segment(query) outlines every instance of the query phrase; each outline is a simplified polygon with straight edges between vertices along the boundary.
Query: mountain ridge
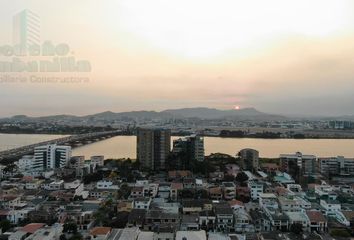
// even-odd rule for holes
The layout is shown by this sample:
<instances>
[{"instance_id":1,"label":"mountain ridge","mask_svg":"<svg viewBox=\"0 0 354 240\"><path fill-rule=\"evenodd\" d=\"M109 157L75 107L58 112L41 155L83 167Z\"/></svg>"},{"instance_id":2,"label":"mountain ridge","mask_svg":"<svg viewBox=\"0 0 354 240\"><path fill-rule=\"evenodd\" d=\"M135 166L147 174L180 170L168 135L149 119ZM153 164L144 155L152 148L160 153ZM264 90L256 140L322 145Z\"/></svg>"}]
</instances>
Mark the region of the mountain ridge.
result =
<instances>
[{"instance_id":1,"label":"mountain ridge","mask_svg":"<svg viewBox=\"0 0 354 240\"><path fill-rule=\"evenodd\" d=\"M125 118L135 118L139 119L148 118L155 119L153 118L160 119L179 118L183 119L190 118L209 119L240 118L253 118L251 117L260 118L265 117L282 118L286 118L283 116L274 114L270 114L261 112L254 108L247 108L236 110L222 110L214 108L200 107L190 108L168 109L161 111L149 111L145 110L137 111L115 112L111 111L106 111L88 115L80 116L73 115L67 114L51 115L47 116L33 117L24 115L17 115L7 118L1 118L0 120L20 120L25 121L36 120L41 121L70 120L111 120Z\"/></svg>"}]
</instances>

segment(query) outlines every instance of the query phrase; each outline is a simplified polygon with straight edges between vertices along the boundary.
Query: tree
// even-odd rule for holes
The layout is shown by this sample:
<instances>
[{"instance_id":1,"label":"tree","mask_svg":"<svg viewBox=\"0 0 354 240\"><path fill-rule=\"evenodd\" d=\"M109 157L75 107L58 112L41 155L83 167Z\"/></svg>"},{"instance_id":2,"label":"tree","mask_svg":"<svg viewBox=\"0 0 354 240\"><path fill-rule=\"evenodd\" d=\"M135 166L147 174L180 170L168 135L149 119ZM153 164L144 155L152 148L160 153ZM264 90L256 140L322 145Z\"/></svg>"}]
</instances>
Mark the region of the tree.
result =
<instances>
[{"instance_id":1,"label":"tree","mask_svg":"<svg viewBox=\"0 0 354 240\"><path fill-rule=\"evenodd\" d=\"M118 212L117 216L113 219L112 220L110 227L117 228L125 228L125 227L128 222L129 212L124 211L122 212Z\"/></svg>"},{"instance_id":2,"label":"tree","mask_svg":"<svg viewBox=\"0 0 354 240\"><path fill-rule=\"evenodd\" d=\"M2 220L1 222L0 220L0 229L3 231L1 232L5 232L11 228L11 224L10 221L6 220Z\"/></svg>"},{"instance_id":3,"label":"tree","mask_svg":"<svg viewBox=\"0 0 354 240\"><path fill-rule=\"evenodd\" d=\"M92 182L96 182L102 179L103 179L103 174L102 172L99 172L95 173L89 174L85 176L84 175L83 182L84 180L84 184L88 184Z\"/></svg>"},{"instance_id":4,"label":"tree","mask_svg":"<svg viewBox=\"0 0 354 240\"><path fill-rule=\"evenodd\" d=\"M110 173L108 178L111 180L115 180L118 176L118 175L115 171L111 171L111 173Z\"/></svg>"},{"instance_id":5,"label":"tree","mask_svg":"<svg viewBox=\"0 0 354 240\"><path fill-rule=\"evenodd\" d=\"M224 181L229 182L233 182L235 179L236 178L232 175L226 174L224 177Z\"/></svg>"},{"instance_id":6,"label":"tree","mask_svg":"<svg viewBox=\"0 0 354 240\"><path fill-rule=\"evenodd\" d=\"M120 187L120 188L117 193L118 194L117 198L118 196L118 199L127 199L129 196L131 192L131 188L126 184L122 184Z\"/></svg>"},{"instance_id":7,"label":"tree","mask_svg":"<svg viewBox=\"0 0 354 240\"><path fill-rule=\"evenodd\" d=\"M67 240L66 235L65 234L61 234L59 240Z\"/></svg>"},{"instance_id":8,"label":"tree","mask_svg":"<svg viewBox=\"0 0 354 240\"><path fill-rule=\"evenodd\" d=\"M201 189L199 191L198 189L196 193L195 194L195 198L198 199L207 199L209 198L209 194L207 190Z\"/></svg>"},{"instance_id":9,"label":"tree","mask_svg":"<svg viewBox=\"0 0 354 240\"><path fill-rule=\"evenodd\" d=\"M331 231L330 234L333 237L344 237L342 238L350 237L350 233L345 229L335 229Z\"/></svg>"},{"instance_id":10,"label":"tree","mask_svg":"<svg viewBox=\"0 0 354 240\"><path fill-rule=\"evenodd\" d=\"M5 172L12 173L17 171L18 169L17 165L16 165L13 163L12 163L8 165L2 170Z\"/></svg>"},{"instance_id":11,"label":"tree","mask_svg":"<svg viewBox=\"0 0 354 240\"><path fill-rule=\"evenodd\" d=\"M76 234L77 232L77 226L75 222L69 221L71 222L66 222L63 226L63 232L66 233L71 233Z\"/></svg>"},{"instance_id":12,"label":"tree","mask_svg":"<svg viewBox=\"0 0 354 240\"><path fill-rule=\"evenodd\" d=\"M73 200L76 201L83 201L83 197L81 195L79 196L76 195L76 197L75 195Z\"/></svg>"},{"instance_id":13,"label":"tree","mask_svg":"<svg viewBox=\"0 0 354 240\"><path fill-rule=\"evenodd\" d=\"M188 189L184 189L180 191L180 195L182 199L194 198L192 197L194 197L194 193L190 190Z\"/></svg>"},{"instance_id":14,"label":"tree","mask_svg":"<svg viewBox=\"0 0 354 240\"><path fill-rule=\"evenodd\" d=\"M235 179L237 182L241 183L245 182L249 179L246 173L242 172L241 172L239 173L238 173Z\"/></svg>"},{"instance_id":15,"label":"tree","mask_svg":"<svg viewBox=\"0 0 354 240\"><path fill-rule=\"evenodd\" d=\"M290 226L290 231L294 233L295 234L299 234L303 232L302 226L303 225L299 223L295 223Z\"/></svg>"},{"instance_id":16,"label":"tree","mask_svg":"<svg viewBox=\"0 0 354 240\"><path fill-rule=\"evenodd\" d=\"M74 235L69 238L69 240L82 240L83 238L83 236L79 233L75 233Z\"/></svg>"}]
</instances>

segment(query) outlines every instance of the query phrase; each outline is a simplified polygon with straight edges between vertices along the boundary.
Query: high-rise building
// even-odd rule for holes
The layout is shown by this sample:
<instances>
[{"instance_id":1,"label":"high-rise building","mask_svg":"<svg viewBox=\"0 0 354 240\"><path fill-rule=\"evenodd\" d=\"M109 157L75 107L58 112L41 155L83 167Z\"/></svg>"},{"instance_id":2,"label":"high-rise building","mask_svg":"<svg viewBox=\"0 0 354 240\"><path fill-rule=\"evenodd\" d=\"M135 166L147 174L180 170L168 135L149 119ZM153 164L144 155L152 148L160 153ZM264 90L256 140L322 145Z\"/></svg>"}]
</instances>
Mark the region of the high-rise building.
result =
<instances>
[{"instance_id":1,"label":"high-rise building","mask_svg":"<svg viewBox=\"0 0 354 240\"><path fill-rule=\"evenodd\" d=\"M204 148L204 141L203 137L196 135L192 135L187 137L177 139L173 141L173 148L172 152L176 154L182 153L186 156L183 157L186 158L188 162L196 161L203 162L204 160L205 155Z\"/></svg>"},{"instance_id":2,"label":"high-rise building","mask_svg":"<svg viewBox=\"0 0 354 240\"><path fill-rule=\"evenodd\" d=\"M332 175L350 175L354 176L354 158L345 158L342 156L337 156L339 157L325 158L320 158L319 161L319 166L321 174Z\"/></svg>"},{"instance_id":3,"label":"high-rise building","mask_svg":"<svg viewBox=\"0 0 354 240\"><path fill-rule=\"evenodd\" d=\"M345 129L349 130L347 129L354 129L354 122L352 121L330 121L328 125L329 127L330 128L335 129L339 129L343 130Z\"/></svg>"},{"instance_id":4,"label":"high-rise building","mask_svg":"<svg viewBox=\"0 0 354 240\"><path fill-rule=\"evenodd\" d=\"M28 47L35 45L40 45L40 17L31 11L26 9L20 12L13 17L13 44L21 48L21 54L24 54L28 49Z\"/></svg>"},{"instance_id":5,"label":"high-rise building","mask_svg":"<svg viewBox=\"0 0 354 240\"><path fill-rule=\"evenodd\" d=\"M80 168L84 166L85 162L85 156L75 156L71 157L71 158L69 162L69 167L72 168Z\"/></svg>"},{"instance_id":6,"label":"high-rise building","mask_svg":"<svg viewBox=\"0 0 354 240\"><path fill-rule=\"evenodd\" d=\"M297 168L300 170L298 174L308 175L306 176L312 175L316 173L316 156L312 155L304 155L300 152L296 152L295 154L281 154L280 157L280 162L282 169L282 170L286 171L290 173Z\"/></svg>"},{"instance_id":7,"label":"high-rise building","mask_svg":"<svg viewBox=\"0 0 354 240\"><path fill-rule=\"evenodd\" d=\"M243 149L239 152L238 156L239 156L241 161L240 164L243 170L253 171L257 171L259 168L259 153L257 150L246 148L248 149Z\"/></svg>"},{"instance_id":8,"label":"high-rise building","mask_svg":"<svg viewBox=\"0 0 354 240\"><path fill-rule=\"evenodd\" d=\"M205 152L204 149L204 138L200 136L196 135L191 135L193 136L187 137L191 144L192 152L194 159L195 160L200 162L204 161Z\"/></svg>"},{"instance_id":9,"label":"high-rise building","mask_svg":"<svg viewBox=\"0 0 354 240\"><path fill-rule=\"evenodd\" d=\"M137 159L140 163L141 167L145 169L156 170L161 170L165 169L166 160L170 151L171 134L170 130L162 129L145 129L139 128L137 131Z\"/></svg>"},{"instance_id":10,"label":"high-rise building","mask_svg":"<svg viewBox=\"0 0 354 240\"><path fill-rule=\"evenodd\" d=\"M50 145L40 146L34 149L33 170L38 171L44 171L48 169L54 169L63 167L67 165L71 157L71 147L69 146L61 146L54 144Z\"/></svg>"}]
</instances>

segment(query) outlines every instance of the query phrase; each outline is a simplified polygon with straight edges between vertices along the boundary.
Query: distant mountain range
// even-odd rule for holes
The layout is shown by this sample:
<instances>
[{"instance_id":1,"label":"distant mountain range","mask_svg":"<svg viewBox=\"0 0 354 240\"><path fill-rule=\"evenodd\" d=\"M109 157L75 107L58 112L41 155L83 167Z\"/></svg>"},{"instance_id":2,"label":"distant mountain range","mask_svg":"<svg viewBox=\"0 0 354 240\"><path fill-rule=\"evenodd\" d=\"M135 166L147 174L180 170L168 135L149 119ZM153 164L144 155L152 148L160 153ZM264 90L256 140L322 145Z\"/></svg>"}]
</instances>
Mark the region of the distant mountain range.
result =
<instances>
[{"instance_id":1,"label":"distant mountain range","mask_svg":"<svg viewBox=\"0 0 354 240\"><path fill-rule=\"evenodd\" d=\"M8 118L0 119L0 121L14 121L31 122L35 121L52 122L56 122L60 121L67 122L86 122L107 121L107 122L119 120L127 120L132 119L136 120L153 119L159 120L174 119L189 119L193 118L210 120L215 119L256 120L283 120L287 118L283 116L265 113L259 111L253 108L246 108L238 110L222 110L211 108L203 108L193 108L171 109L158 112L159 111L141 111L121 112L117 113L109 111L85 116L63 115L58 115L38 117L31 117L24 115L19 115Z\"/></svg>"},{"instance_id":2,"label":"distant mountain range","mask_svg":"<svg viewBox=\"0 0 354 240\"><path fill-rule=\"evenodd\" d=\"M276 115L265 113L259 111L254 108L247 108L236 110L221 110L210 108L185 108L181 109L165 110L160 113L167 113L172 115L175 117L189 118L212 119L238 118L245 119L257 119L261 118L268 119L284 119L284 116Z\"/></svg>"}]
</instances>

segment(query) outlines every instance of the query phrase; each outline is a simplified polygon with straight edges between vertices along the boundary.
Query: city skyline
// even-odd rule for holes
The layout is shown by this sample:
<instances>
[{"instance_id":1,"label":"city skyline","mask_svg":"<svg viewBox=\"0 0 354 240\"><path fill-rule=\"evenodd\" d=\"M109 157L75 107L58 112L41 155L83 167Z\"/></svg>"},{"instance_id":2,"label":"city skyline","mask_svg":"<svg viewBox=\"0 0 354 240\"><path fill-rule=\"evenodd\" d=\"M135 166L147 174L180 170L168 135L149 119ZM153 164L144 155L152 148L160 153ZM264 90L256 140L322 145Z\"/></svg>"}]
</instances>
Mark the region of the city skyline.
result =
<instances>
[{"instance_id":1,"label":"city skyline","mask_svg":"<svg viewBox=\"0 0 354 240\"><path fill-rule=\"evenodd\" d=\"M228 109L253 107L263 112L288 115L317 115L321 116L352 115L354 98L351 92L354 86L351 56L354 48L354 9L351 1L298 1L294 4L290 1L253 1L246 3L223 1L216 3L212 1L194 1L190 4L186 1L172 1L168 3L156 0L145 3L136 0L109 1L99 4L95 0L70 2L64 1L51 3L19 0L12 1L4 0L0 16L1 21L0 46L12 44L13 16L25 9L29 9L41 18L41 37L43 41L50 40L54 44L67 43L76 59L87 59L93 65L90 73L49 73L37 74L42 77L62 76L69 77L89 77L89 83L1 83L0 117L6 117L21 114L40 116L64 114L86 115L109 110L115 112L139 110L159 110L192 107L204 107ZM0 73L3 76L32 75L29 73ZM8 57L1 56L0 61L8 61Z\"/></svg>"}]
</instances>

